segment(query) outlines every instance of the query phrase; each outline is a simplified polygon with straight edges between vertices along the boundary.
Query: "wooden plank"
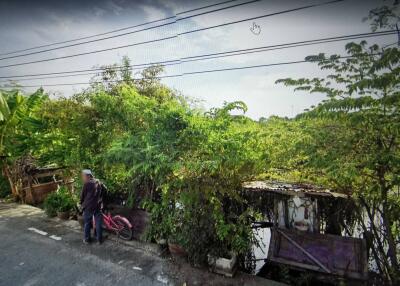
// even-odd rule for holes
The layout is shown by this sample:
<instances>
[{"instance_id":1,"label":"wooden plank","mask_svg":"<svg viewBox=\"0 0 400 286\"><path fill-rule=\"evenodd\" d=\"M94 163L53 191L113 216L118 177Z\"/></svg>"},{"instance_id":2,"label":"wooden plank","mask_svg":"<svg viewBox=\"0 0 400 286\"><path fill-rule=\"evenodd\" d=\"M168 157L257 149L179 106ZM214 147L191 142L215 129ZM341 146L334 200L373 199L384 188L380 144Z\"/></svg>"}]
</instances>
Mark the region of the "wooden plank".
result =
<instances>
[{"instance_id":1,"label":"wooden plank","mask_svg":"<svg viewBox=\"0 0 400 286\"><path fill-rule=\"evenodd\" d=\"M290 242L299 249L309 258L315 263L328 273L330 274L331 272L327 267L320 262L320 261L307 251L295 241L283 232L278 229L276 229L277 231L278 232Z\"/></svg>"},{"instance_id":2,"label":"wooden plank","mask_svg":"<svg viewBox=\"0 0 400 286\"><path fill-rule=\"evenodd\" d=\"M320 267L309 264L302 263L293 261L288 261L288 260L277 257L267 259L273 262L284 264L296 267L302 269L306 269L316 271L320 271Z\"/></svg>"},{"instance_id":3,"label":"wooden plank","mask_svg":"<svg viewBox=\"0 0 400 286\"><path fill-rule=\"evenodd\" d=\"M37 178L49 177L51 176L58 175L62 173L62 170L58 170L54 171L51 171L43 173L39 173L32 175L32 177Z\"/></svg>"},{"instance_id":4,"label":"wooden plank","mask_svg":"<svg viewBox=\"0 0 400 286\"><path fill-rule=\"evenodd\" d=\"M48 185L55 185L62 184L63 181L62 180L59 180L55 181L49 182L37 184L32 184L32 186L30 187L26 187L22 189L25 190L32 188L33 189L34 189L47 186Z\"/></svg>"},{"instance_id":5,"label":"wooden plank","mask_svg":"<svg viewBox=\"0 0 400 286\"><path fill-rule=\"evenodd\" d=\"M336 235L316 234L280 229L279 233L276 228L271 228L271 241L269 247L268 260L277 263L281 263L293 268L305 269L325 273L325 275L338 275L338 276L364 280L368 279L368 271L366 246L365 240L357 238L334 236ZM290 240L286 239L282 232L286 234L304 249L321 262L332 272L327 273L297 247L294 248Z\"/></svg>"}]
</instances>

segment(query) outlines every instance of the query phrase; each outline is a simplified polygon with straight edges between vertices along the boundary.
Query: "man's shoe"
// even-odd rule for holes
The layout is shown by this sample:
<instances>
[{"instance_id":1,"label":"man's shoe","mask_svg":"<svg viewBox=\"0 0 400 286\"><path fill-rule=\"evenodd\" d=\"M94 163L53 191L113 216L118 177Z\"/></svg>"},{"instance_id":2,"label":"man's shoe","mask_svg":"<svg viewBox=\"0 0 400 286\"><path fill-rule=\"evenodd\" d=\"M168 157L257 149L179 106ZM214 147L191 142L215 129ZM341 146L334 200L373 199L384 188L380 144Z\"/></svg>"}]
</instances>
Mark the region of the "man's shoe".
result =
<instances>
[{"instance_id":1,"label":"man's shoe","mask_svg":"<svg viewBox=\"0 0 400 286\"><path fill-rule=\"evenodd\" d=\"M83 243L87 245L90 244L90 240L88 240L85 239L84 238Z\"/></svg>"},{"instance_id":2,"label":"man's shoe","mask_svg":"<svg viewBox=\"0 0 400 286\"><path fill-rule=\"evenodd\" d=\"M99 240L97 240L97 244L100 245L103 243L103 239Z\"/></svg>"}]
</instances>

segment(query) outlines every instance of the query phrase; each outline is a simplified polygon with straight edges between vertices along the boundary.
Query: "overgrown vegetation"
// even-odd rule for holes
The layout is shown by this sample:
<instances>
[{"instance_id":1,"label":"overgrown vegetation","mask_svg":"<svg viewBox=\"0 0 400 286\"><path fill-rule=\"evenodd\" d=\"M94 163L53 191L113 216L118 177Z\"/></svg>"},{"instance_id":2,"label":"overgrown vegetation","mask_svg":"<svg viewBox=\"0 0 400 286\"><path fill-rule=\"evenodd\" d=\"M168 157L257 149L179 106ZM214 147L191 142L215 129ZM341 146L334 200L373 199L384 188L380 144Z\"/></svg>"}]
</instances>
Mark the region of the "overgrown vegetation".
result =
<instances>
[{"instance_id":1,"label":"overgrown vegetation","mask_svg":"<svg viewBox=\"0 0 400 286\"><path fill-rule=\"evenodd\" d=\"M68 212L73 210L76 205L77 200L65 187L61 187L60 189L55 192L52 193L47 196L43 204L44 209L46 213L49 217L53 217L57 215L57 212Z\"/></svg>"},{"instance_id":2,"label":"overgrown vegetation","mask_svg":"<svg viewBox=\"0 0 400 286\"><path fill-rule=\"evenodd\" d=\"M188 252L190 261L195 264L204 263L208 253L223 256L232 252L245 255L254 241L249 219L258 215L240 194L241 183L255 178L282 179L320 184L351 195L358 206L354 210L361 229L371 246L371 254L379 272L386 283L394 285L399 282L400 212L400 158L399 145L400 119L399 66L400 52L397 47L383 49L362 42L346 44L347 57L319 55L307 57L330 75L322 78L284 79L277 81L298 90L326 94L326 100L292 119L273 117L256 122L245 116L247 108L243 102L226 103L223 107L204 111L194 106L178 93L163 85L158 78L163 69L159 66L144 69L141 80L134 80L129 69L129 60L124 58L123 67L110 66L94 81L103 80L103 84L95 83L89 88L69 98L62 97L50 99L41 88L32 95L24 95L17 90L1 93L0 149L4 164L29 153L45 165L50 163L69 167L77 172L82 168L91 168L107 185L109 190L125 195L129 205L145 207L151 214L151 227L148 234L149 239L167 239L184 247ZM240 111L243 115L232 115L232 110ZM47 205L52 205L53 197L48 197Z\"/></svg>"}]
</instances>

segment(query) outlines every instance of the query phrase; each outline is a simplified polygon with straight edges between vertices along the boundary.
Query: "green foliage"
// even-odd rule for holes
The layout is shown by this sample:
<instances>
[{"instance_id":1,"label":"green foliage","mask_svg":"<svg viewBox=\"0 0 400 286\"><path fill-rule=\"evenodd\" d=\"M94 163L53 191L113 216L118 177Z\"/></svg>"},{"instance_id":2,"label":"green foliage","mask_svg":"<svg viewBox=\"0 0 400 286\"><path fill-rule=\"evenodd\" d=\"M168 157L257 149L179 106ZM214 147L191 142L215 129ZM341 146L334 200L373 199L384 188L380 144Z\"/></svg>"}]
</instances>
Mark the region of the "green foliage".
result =
<instances>
[{"instance_id":1,"label":"green foliage","mask_svg":"<svg viewBox=\"0 0 400 286\"><path fill-rule=\"evenodd\" d=\"M49 217L53 217L57 215L57 212L65 212L73 210L73 209L76 205L76 201L71 193L66 189L62 187L57 191L49 194L46 198L43 205L44 209L46 213Z\"/></svg>"},{"instance_id":2,"label":"green foliage","mask_svg":"<svg viewBox=\"0 0 400 286\"><path fill-rule=\"evenodd\" d=\"M130 73L128 59L124 59L121 67L115 65L107 67L90 88L69 98L47 98L40 89L35 95L23 96L18 92L6 96L20 102L25 118L40 123L40 129L28 128L22 129L20 124L10 124L15 132L5 137L5 148L16 157L25 153L32 153L42 165L51 164L70 167L71 171L91 167L111 191L121 193L128 199L128 205L139 206L141 202L151 212L152 222L148 235L150 239L166 238L178 242L188 250L191 263L204 263L208 252L224 255L232 251L242 254L249 250L253 239L248 216L254 215L253 210L245 208L245 202L237 192L241 187L241 183L266 170L265 159L265 146L258 141L264 134L259 124L241 115L231 115L246 111L248 107L242 102L227 103L221 108L216 108L204 113L192 108L185 98L162 84L158 77L164 70L159 65L142 71L140 80L133 79ZM53 216L56 210L70 209L72 203L62 191L49 196L45 203L46 212ZM14 152L13 141L20 135L29 134L29 145L24 145L20 152ZM41 95L37 105L26 104L37 97ZM10 111L15 109L9 100Z\"/></svg>"},{"instance_id":3,"label":"green foliage","mask_svg":"<svg viewBox=\"0 0 400 286\"><path fill-rule=\"evenodd\" d=\"M1 90L0 91L0 121L4 121L10 114L10 112L8 104L6 99Z\"/></svg>"},{"instance_id":4,"label":"green foliage","mask_svg":"<svg viewBox=\"0 0 400 286\"><path fill-rule=\"evenodd\" d=\"M368 47L365 41L359 44L350 43L345 46L349 56L346 60L335 55L328 57L322 54L309 57L318 62L319 67L329 73L325 78L301 79L285 79L278 81L296 89L325 94L327 99L312 109L300 115L293 122L292 127L303 126L298 131L304 140L299 145L295 143L290 146L297 162L294 166L290 164L293 160L287 160L288 168L294 168L309 180L322 183L353 196L359 207L358 220L365 234L371 233L373 238L373 256L381 274L394 284L400 278L398 254L399 242L398 214L400 209L398 192L400 164L400 98L399 93L400 51L396 48L381 49L375 45ZM382 221L382 228L375 227L375 221Z\"/></svg>"},{"instance_id":5,"label":"green foliage","mask_svg":"<svg viewBox=\"0 0 400 286\"><path fill-rule=\"evenodd\" d=\"M384 5L371 10L368 16L363 19L365 21L370 21L371 28L374 32L379 29L396 29L396 25L400 19L400 9L399 11L400 6L398 0L382 0Z\"/></svg>"},{"instance_id":6,"label":"green foliage","mask_svg":"<svg viewBox=\"0 0 400 286\"><path fill-rule=\"evenodd\" d=\"M10 186L8 181L4 176L0 175L0 198L5 198L11 195L11 191Z\"/></svg>"},{"instance_id":7,"label":"green foliage","mask_svg":"<svg viewBox=\"0 0 400 286\"><path fill-rule=\"evenodd\" d=\"M46 198L43 204L43 207L46 213L49 217L53 217L57 215L57 211L58 207L60 204L60 199L59 195L55 192L50 194L46 197Z\"/></svg>"},{"instance_id":8,"label":"green foliage","mask_svg":"<svg viewBox=\"0 0 400 286\"><path fill-rule=\"evenodd\" d=\"M42 122L38 119L37 112L43 102L47 97L44 95L43 90L40 89L29 96L22 95L20 91L16 90L10 91L0 91L0 155L5 156L17 157L25 153L37 151L30 147L32 146L36 146L40 140L39 132L42 127Z\"/></svg>"}]
</instances>

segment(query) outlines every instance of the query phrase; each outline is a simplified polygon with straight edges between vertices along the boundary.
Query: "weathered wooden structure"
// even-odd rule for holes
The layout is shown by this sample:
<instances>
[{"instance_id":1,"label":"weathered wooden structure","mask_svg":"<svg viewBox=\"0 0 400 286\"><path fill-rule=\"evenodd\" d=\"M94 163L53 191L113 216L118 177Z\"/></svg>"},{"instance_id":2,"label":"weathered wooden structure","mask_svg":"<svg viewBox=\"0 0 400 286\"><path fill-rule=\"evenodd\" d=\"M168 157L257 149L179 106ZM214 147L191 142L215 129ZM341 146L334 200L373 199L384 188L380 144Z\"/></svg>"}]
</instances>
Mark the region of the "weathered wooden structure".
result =
<instances>
[{"instance_id":1,"label":"weathered wooden structure","mask_svg":"<svg viewBox=\"0 0 400 286\"><path fill-rule=\"evenodd\" d=\"M301 231L273 228L272 231L271 241L268 254L268 261L287 265L291 267L315 271L327 275L334 275L353 279L366 280L368 276L367 253L365 240L356 238L326 234L306 233Z\"/></svg>"},{"instance_id":2,"label":"weathered wooden structure","mask_svg":"<svg viewBox=\"0 0 400 286\"><path fill-rule=\"evenodd\" d=\"M309 185L291 184L280 182L271 182L257 181L245 183L243 187L245 194L251 204L259 207L273 223L271 230L271 239L268 252L268 261L277 264L282 264L288 267L299 270L309 270L329 276L337 276L363 280L367 279L368 270L367 263L367 250L365 241L362 239L344 236L351 233L346 225L351 222L351 211L352 201L347 195Z\"/></svg>"},{"instance_id":3,"label":"weathered wooden structure","mask_svg":"<svg viewBox=\"0 0 400 286\"><path fill-rule=\"evenodd\" d=\"M30 156L25 156L16 161L12 166L7 165L3 165L3 174L8 178L13 196L24 203L32 204L34 205L42 203L48 194L57 190L60 185L65 185L69 188L72 188L73 181L65 178L63 174L66 168L60 167L37 167L34 163L34 159Z\"/></svg>"},{"instance_id":4,"label":"weathered wooden structure","mask_svg":"<svg viewBox=\"0 0 400 286\"><path fill-rule=\"evenodd\" d=\"M26 203L35 205L36 204L42 203L48 194L57 190L60 185L69 184L73 182L65 182L62 175L63 168L36 168L38 169L31 170L24 179L24 183L20 193L22 201Z\"/></svg>"}]
</instances>

